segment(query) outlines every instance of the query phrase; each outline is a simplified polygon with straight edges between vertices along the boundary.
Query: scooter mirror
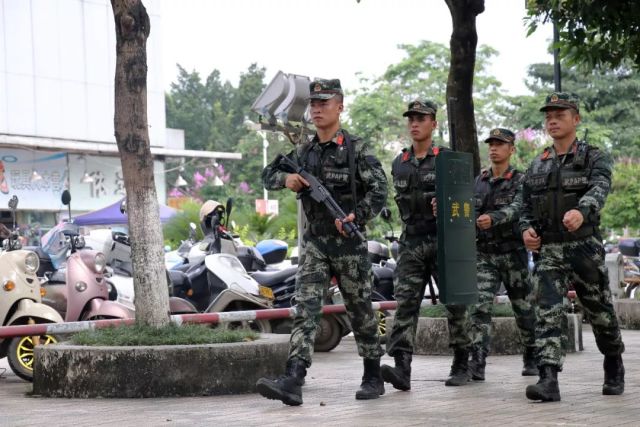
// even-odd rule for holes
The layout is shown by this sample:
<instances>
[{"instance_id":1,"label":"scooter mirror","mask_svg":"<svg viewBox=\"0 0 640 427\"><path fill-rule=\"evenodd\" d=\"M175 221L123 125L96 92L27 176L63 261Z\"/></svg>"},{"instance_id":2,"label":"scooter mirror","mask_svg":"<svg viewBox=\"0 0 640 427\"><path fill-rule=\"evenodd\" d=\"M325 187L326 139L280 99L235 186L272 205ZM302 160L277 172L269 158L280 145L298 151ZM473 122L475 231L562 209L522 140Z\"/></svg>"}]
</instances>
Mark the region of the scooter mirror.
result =
<instances>
[{"instance_id":1,"label":"scooter mirror","mask_svg":"<svg viewBox=\"0 0 640 427\"><path fill-rule=\"evenodd\" d=\"M123 199L121 203L119 208L121 213L124 215L126 212L127 211L126 206L126 199Z\"/></svg>"},{"instance_id":2,"label":"scooter mirror","mask_svg":"<svg viewBox=\"0 0 640 427\"><path fill-rule=\"evenodd\" d=\"M71 195L69 191L68 190L64 190L61 196L61 200L64 206L65 205L69 205L71 201Z\"/></svg>"},{"instance_id":3,"label":"scooter mirror","mask_svg":"<svg viewBox=\"0 0 640 427\"><path fill-rule=\"evenodd\" d=\"M85 247L85 240L83 236L76 236L74 237L75 241L75 248L77 249L81 249Z\"/></svg>"},{"instance_id":4,"label":"scooter mirror","mask_svg":"<svg viewBox=\"0 0 640 427\"><path fill-rule=\"evenodd\" d=\"M9 201L8 204L9 209L12 210L16 210L17 208L19 199L18 198L15 194Z\"/></svg>"},{"instance_id":5,"label":"scooter mirror","mask_svg":"<svg viewBox=\"0 0 640 427\"><path fill-rule=\"evenodd\" d=\"M383 207L380 214L383 219L388 222L389 221L390 221L392 216L391 211L389 208L385 207Z\"/></svg>"}]
</instances>

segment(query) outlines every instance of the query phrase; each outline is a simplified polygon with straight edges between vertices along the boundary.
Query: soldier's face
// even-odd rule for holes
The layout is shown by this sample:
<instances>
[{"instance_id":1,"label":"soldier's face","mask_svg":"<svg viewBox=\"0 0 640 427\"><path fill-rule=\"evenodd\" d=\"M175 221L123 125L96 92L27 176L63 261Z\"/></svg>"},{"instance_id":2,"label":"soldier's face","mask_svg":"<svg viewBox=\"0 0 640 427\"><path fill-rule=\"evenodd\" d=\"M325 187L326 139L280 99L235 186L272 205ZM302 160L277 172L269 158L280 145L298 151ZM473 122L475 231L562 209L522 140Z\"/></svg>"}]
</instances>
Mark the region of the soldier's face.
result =
<instances>
[{"instance_id":1,"label":"soldier's face","mask_svg":"<svg viewBox=\"0 0 640 427\"><path fill-rule=\"evenodd\" d=\"M334 127L339 122L340 114L343 110L343 105L338 96L333 96L335 97L325 100L314 99L310 101L310 113L312 121L317 128L321 129Z\"/></svg>"},{"instance_id":2,"label":"soldier's face","mask_svg":"<svg viewBox=\"0 0 640 427\"><path fill-rule=\"evenodd\" d=\"M414 142L418 142L425 141L431 138L433 132L437 126L437 122L431 115L423 114L412 114L407 117L407 126L411 137Z\"/></svg>"},{"instance_id":3,"label":"soldier's face","mask_svg":"<svg viewBox=\"0 0 640 427\"><path fill-rule=\"evenodd\" d=\"M498 164L508 162L515 149L514 145L500 140L491 140L488 142L489 148L489 157L490 161L494 164Z\"/></svg>"},{"instance_id":4,"label":"soldier's face","mask_svg":"<svg viewBox=\"0 0 640 427\"><path fill-rule=\"evenodd\" d=\"M574 133L576 128L580 121L580 116L573 109L550 109L545 112L545 129L553 139L562 139Z\"/></svg>"}]
</instances>

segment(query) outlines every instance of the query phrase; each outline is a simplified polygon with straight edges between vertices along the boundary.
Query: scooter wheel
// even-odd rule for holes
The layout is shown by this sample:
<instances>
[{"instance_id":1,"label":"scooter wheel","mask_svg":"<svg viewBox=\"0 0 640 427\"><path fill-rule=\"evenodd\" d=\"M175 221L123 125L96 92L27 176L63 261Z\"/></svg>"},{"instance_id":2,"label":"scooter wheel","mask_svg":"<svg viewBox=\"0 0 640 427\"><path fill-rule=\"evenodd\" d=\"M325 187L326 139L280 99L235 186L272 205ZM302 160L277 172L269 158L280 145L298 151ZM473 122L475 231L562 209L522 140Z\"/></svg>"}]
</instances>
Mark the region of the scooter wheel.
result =
<instances>
[{"instance_id":1,"label":"scooter wheel","mask_svg":"<svg viewBox=\"0 0 640 427\"><path fill-rule=\"evenodd\" d=\"M7 357L11 369L17 376L25 380L32 381L33 377L34 349L33 336L27 336L25 337L16 337L11 340ZM56 343L57 339L53 336L49 335L42 335L40 338L40 345L46 345Z\"/></svg>"},{"instance_id":2,"label":"scooter wheel","mask_svg":"<svg viewBox=\"0 0 640 427\"><path fill-rule=\"evenodd\" d=\"M380 310L375 312L375 316L377 321L378 329L379 340L381 344L387 343L386 342L386 318L389 313L386 311L382 311Z\"/></svg>"},{"instance_id":3,"label":"scooter wheel","mask_svg":"<svg viewBox=\"0 0 640 427\"><path fill-rule=\"evenodd\" d=\"M321 317L321 319L317 329L314 345L314 350L317 352L328 352L335 348L340 342L342 338L341 327L338 321L332 316L326 315Z\"/></svg>"}]
</instances>

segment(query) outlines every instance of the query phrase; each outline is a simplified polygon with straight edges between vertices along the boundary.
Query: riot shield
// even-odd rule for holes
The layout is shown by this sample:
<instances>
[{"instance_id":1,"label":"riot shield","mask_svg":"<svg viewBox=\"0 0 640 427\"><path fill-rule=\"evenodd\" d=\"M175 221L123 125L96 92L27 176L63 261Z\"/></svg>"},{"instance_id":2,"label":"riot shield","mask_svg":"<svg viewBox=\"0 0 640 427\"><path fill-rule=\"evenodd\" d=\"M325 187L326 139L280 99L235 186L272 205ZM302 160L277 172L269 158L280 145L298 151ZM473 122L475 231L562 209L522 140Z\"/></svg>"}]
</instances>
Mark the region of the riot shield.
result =
<instances>
[{"instance_id":1,"label":"riot shield","mask_svg":"<svg viewBox=\"0 0 640 427\"><path fill-rule=\"evenodd\" d=\"M476 239L472 154L452 151L442 151L436 158L437 234L438 245L437 254L438 274L437 281L440 302L447 304L470 304L478 302L477 277Z\"/></svg>"}]
</instances>

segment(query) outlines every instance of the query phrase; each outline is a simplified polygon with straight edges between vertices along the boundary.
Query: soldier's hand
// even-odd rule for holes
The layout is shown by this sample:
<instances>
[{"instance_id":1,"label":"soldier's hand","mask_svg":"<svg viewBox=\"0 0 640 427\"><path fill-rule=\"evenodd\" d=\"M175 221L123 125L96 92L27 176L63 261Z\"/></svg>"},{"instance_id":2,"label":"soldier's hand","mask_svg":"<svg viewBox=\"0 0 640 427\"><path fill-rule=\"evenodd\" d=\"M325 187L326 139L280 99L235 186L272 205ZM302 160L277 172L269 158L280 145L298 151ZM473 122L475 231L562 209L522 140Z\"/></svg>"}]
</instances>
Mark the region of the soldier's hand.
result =
<instances>
[{"instance_id":1,"label":"soldier's hand","mask_svg":"<svg viewBox=\"0 0 640 427\"><path fill-rule=\"evenodd\" d=\"M476 223L478 228L482 230L485 230L491 227L492 223L492 219L489 215L485 214L481 214L477 219Z\"/></svg>"},{"instance_id":2,"label":"soldier's hand","mask_svg":"<svg viewBox=\"0 0 640 427\"><path fill-rule=\"evenodd\" d=\"M341 220L336 218L335 223L336 227L339 233L346 237L349 237L347 233L345 232L343 227L343 223L352 222L355 220L355 213L351 213Z\"/></svg>"},{"instance_id":3,"label":"soldier's hand","mask_svg":"<svg viewBox=\"0 0 640 427\"><path fill-rule=\"evenodd\" d=\"M541 240L533 228L529 228L523 232L522 236L525 247L532 252L537 253L541 246Z\"/></svg>"},{"instance_id":4,"label":"soldier's hand","mask_svg":"<svg viewBox=\"0 0 640 427\"><path fill-rule=\"evenodd\" d=\"M285 186L291 190L297 193L305 187L309 187L309 183L300 175L298 174L290 174L286 176Z\"/></svg>"},{"instance_id":5,"label":"soldier's hand","mask_svg":"<svg viewBox=\"0 0 640 427\"><path fill-rule=\"evenodd\" d=\"M434 196L431 200L431 205L434 217L437 217L437 201L435 197Z\"/></svg>"},{"instance_id":6,"label":"soldier's hand","mask_svg":"<svg viewBox=\"0 0 640 427\"><path fill-rule=\"evenodd\" d=\"M573 209L566 212L563 218L563 224L569 232L573 232L580 228L584 221L584 217L580 211L575 209Z\"/></svg>"}]
</instances>

